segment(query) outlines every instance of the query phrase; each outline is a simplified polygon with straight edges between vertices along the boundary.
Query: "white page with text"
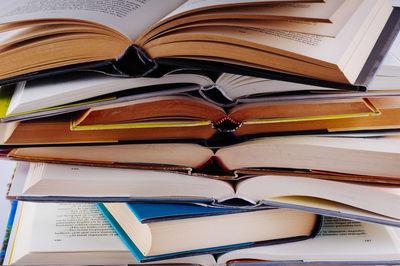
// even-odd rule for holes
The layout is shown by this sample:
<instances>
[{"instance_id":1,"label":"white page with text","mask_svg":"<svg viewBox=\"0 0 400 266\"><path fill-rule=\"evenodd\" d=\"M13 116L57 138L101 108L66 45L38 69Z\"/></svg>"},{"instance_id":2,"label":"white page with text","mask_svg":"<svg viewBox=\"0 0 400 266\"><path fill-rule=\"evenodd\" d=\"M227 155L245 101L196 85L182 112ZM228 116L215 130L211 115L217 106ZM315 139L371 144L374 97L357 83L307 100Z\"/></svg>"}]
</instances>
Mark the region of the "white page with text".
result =
<instances>
[{"instance_id":1,"label":"white page with text","mask_svg":"<svg viewBox=\"0 0 400 266\"><path fill-rule=\"evenodd\" d=\"M123 0L119 1L87 0L15 0L4 9L0 11L0 24L11 22L42 19L70 19L85 20L101 24L116 30L125 35L133 41L143 32L149 27L157 22L186 1L184 0L170 0L166 1L148 0Z\"/></svg>"}]
</instances>

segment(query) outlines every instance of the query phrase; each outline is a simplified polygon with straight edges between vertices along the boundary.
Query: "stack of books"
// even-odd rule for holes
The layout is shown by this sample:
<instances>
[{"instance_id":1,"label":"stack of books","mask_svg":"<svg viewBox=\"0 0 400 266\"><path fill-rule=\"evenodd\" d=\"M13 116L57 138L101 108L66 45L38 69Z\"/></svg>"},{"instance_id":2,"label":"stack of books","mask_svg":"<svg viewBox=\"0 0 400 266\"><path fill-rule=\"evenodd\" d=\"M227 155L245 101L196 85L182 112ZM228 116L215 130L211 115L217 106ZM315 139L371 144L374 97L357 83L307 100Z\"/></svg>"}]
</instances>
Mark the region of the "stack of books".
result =
<instances>
[{"instance_id":1,"label":"stack of books","mask_svg":"<svg viewBox=\"0 0 400 266\"><path fill-rule=\"evenodd\" d=\"M388 0L306 0L252 1L230 0L219 1L173 0L167 1L23 0L5 4L0 14L1 35L0 50L0 152L4 159L18 161L6 195L13 203L2 254L5 265L42 265L46 264L111 265L150 263L167 265L364 264L400 264L400 258L400 142L400 89L396 87L400 74L400 37L396 38L400 28L400 9L392 7Z\"/></svg>"}]
</instances>

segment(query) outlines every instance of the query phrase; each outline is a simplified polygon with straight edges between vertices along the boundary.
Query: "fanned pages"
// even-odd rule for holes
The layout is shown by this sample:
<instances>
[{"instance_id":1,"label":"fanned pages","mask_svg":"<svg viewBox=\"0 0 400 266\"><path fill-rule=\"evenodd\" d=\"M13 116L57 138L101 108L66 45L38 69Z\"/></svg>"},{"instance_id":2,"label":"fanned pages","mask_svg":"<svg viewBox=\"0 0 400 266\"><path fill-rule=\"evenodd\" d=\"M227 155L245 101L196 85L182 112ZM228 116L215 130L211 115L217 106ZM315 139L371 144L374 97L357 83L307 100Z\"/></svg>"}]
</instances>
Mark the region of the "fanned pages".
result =
<instances>
[{"instance_id":1,"label":"fanned pages","mask_svg":"<svg viewBox=\"0 0 400 266\"><path fill-rule=\"evenodd\" d=\"M57 147L42 147L20 148L10 151L8 155L10 159L62 163L97 165L116 167L149 168L156 166L173 166L185 169L194 169L197 173L202 173L202 168L214 160L221 164L228 171L244 172L248 171L261 172L268 169L291 169L299 172L311 170L326 174L326 178L329 178L330 174L339 178L363 181L397 182L400 177L398 168L400 138L396 136L366 137L293 136L291 137L272 137L258 139L220 148L215 150L197 144L183 143L165 143L110 145Z\"/></svg>"},{"instance_id":2,"label":"fanned pages","mask_svg":"<svg viewBox=\"0 0 400 266\"><path fill-rule=\"evenodd\" d=\"M297 76L343 84L356 85L364 74L360 75L392 11L389 1L358 0L296 1L228 1L224 2L210 1L170 1L160 4L155 1L137 1L117 4L103 2L91 6L80 0L74 6L63 0L52 1L50 5L42 0L35 0L35 5L31 5L31 1L19 0L8 6L0 14L0 21L4 37L0 46L2 50L0 54L2 61L0 79L5 80L38 71L47 70L82 63L104 62L103 66L113 64L122 72L136 76L146 75L159 65L170 65L163 59L185 58L187 59L226 62L241 66L274 71ZM380 55L385 54L386 45L373 52L374 62L379 64ZM398 30L397 19L393 18L394 27L390 26L388 42L394 37L391 33ZM138 63L151 64L153 60L154 66L147 69ZM369 76L374 69L367 65L366 70ZM132 28L132 21L142 21ZM243 21L231 23L239 18ZM297 27L292 26L298 21ZM272 20L271 27L267 25Z\"/></svg>"},{"instance_id":3,"label":"fanned pages","mask_svg":"<svg viewBox=\"0 0 400 266\"><path fill-rule=\"evenodd\" d=\"M26 200L51 200L102 201L141 201L145 200L160 201L177 201L211 203L215 200L219 203L229 205L230 199L241 199L253 204L265 204L278 207L285 207L309 211L321 214L386 224L400 226L400 209L398 203L400 195L400 188L396 185L337 181L288 175L258 175L234 182L235 183L198 176L188 175L173 172L69 165L32 163L28 165L19 162L8 197ZM356 198L351 195L357 194Z\"/></svg>"}]
</instances>

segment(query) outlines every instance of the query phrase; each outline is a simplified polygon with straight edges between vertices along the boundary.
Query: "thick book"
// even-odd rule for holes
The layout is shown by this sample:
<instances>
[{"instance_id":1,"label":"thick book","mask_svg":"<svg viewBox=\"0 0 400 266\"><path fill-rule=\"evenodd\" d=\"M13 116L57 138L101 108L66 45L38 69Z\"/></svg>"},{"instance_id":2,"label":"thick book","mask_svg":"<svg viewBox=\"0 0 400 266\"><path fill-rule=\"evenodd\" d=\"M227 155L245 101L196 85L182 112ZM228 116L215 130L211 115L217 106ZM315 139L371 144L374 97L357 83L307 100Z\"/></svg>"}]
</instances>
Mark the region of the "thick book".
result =
<instances>
[{"instance_id":1,"label":"thick book","mask_svg":"<svg viewBox=\"0 0 400 266\"><path fill-rule=\"evenodd\" d=\"M189 174L229 180L242 178L248 175L263 174L292 175L349 181L370 182L394 184L400 184L400 176L398 162L400 158L400 138L396 136L364 137L351 137L325 136L289 136L261 138L215 149L192 143L155 143L112 145L31 147L12 149L7 155L9 159L20 161L80 165L172 171Z\"/></svg>"},{"instance_id":2,"label":"thick book","mask_svg":"<svg viewBox=\"0 0 400 266\"><path fill-rule=\"evenodd\" d=\"M218 214L208 211L209 207L199 206L193 206L185 204L157 204L135 203L97 203L98 207L133 254L140 262L144 262L196 254L213 253L219 253L251 246L278 244L296 241L304 240L313 236L319 231L320 225L319 217L311 213L286 209L269 209L240 212L230 209L220 209ZM160 218L145 223L140 221L142 213L153 218L155 216ZM186 215L189 213L202 214L202 217L193 217L179 218L180 214ZM174 215L173 219L167 219L169 209ZM170 239L174 239L172 243L166 245ZM209 215L204 216L206 211Z\"/></svg>"},{"instance_id":3,"label":"thick book","mask_svg":"<svg viewBox=\"0 0 400 266\"><path fill-rule=\"evenodd\" d=\"M213 206L241 206L245 208L252 208L263 205L303 210L330 216L335 216L396 226L400 226L400 209L398 203L400 197L397 185L346 182L294 176L290 175L263 175L251 176L235 182L162 171L64 165L58 164L33 164L19 163L14 176L8 196L11 199L39 201L62 201L121 202L136 201L181 202L201 203Z\"/></svg>"},{"instance_id":4,"label":"thick book","mask_svg":"<svg viewBox=\"0 0 400 266\"><path fill-rule=\"evenodd\" d=\"M378 130L396 129L400 128L400 96L392 97L378 97L364 98L360 97L337 99L328 99L265 101L237 105L230 108L223 108L198 98L185 95L167 95L136 100L104 106L93 107L82 113L66 114L38 119L0 124L0 143L10 145L39 145L59 143L114 143L120 141L160 141L167 142L172 140L189 141L195 139L207 142L214 142L217 146L227 143L276 134L288 134L321 133L343 131Z\"/></svg>"},{"instance_id":5,"label":"thick book","mask_svg":"<svg viewBox=\"0 0 400 266\"><path fill-rule=\"evenodd\" d=\"M2 43L3 51L0 57L3 63L0 78L4 84L50 74L42 71L51 70L52 74L85 68L112 69L114 73L133 76L154 75L179 68L215 70L239 74L243 73L276 79L291 80L296 82L311 83L332 87L351 87L366 86L390 45L399 28L399 17L388 1L357 0L325 1L225 1L221 3L217 1L200 2L176 0L160 3L156 1L120 4L102 4L96 7L82 3L75 5L55 2L50 6L40 4L33 6L24 1L16 1L6 6L0 14L5 37Z\"/></svg>"}]
</instances>

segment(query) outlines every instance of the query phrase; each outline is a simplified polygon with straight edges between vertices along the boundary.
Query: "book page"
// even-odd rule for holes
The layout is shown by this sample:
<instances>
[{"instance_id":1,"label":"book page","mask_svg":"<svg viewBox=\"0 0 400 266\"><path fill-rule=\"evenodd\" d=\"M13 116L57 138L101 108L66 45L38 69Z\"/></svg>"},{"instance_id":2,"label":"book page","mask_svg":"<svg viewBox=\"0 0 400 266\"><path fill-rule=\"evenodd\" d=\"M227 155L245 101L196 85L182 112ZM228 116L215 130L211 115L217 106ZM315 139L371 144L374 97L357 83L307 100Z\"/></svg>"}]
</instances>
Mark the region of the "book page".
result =
<instances>
[{"instance_id":1,"label":"book page","mask_svg":"<svg viewBox=\"0 0 400 266\"><path fill-rule=\"evenodd\" d=\"M167 18L170 17L174 16L180 13L184 13L192 11L197 9L199 10L203 10L212 8L220 6L227 6L245 4L249 4L249 1L243 0L188 0L178 8L168 15ZM254 0L250 2L252 3L270 3L293 2L313 2L310 0L311 1L305 0L267 0L269 1L261 0Z\"/></svg>"},{"instance_id":2,"label":"book page","mask_svg":"<svg viewBox=\"0 0 400 266\"><path fill-rule=\"evenodd\" d=\"M160 171L103 167L56 164L46 164L40 181L26 191L25 195L69 196L86 197L127 197L146 198L165 197L220 198L230 196L234 194L233 189L231 184L221 180L214 179L165 171ZM76 185L78 181L80 186ZM171 150L171 154L175 151Z\"/></svg>"},{"instance_id":3,"label":"book page","mask_svg":"<svg viewBox=\"0 0 400 266\"><path fill-rule=\"evenodd\" d=\"M180 5L186 0L171 0L165 1L143 0L123 0L119 1L87 0L17 0L0 11L0 23L5 23L30 20L47 19L71 19L86 20L104 25L108 27L116 30L125 35L133 41L145 30L165 16Z\"/></svg>"},{"instance_id":4,"label":"book page","mask_svg":"<svg viewBox=\"0 0 400 266\"><path fill-rule=\"evenodd\" d=\"M94 204L88 203L47 203L45 204L36 204L33 225L35 229L32 233L31 248L32 252L64 251L115 251L128 250L123 243Z\"/></svg>"},{"instance_id":5,"label":"book page","mask_svg":"<svg viewBox=\"0 0 400 266\"><path fill-rule=\"evenodd\" d=\"M354 83L378 36L391 12L392 8L386 1L362 1L362 3L335 38L262 28L221 26L189 28L171 32L146 43L143 47L152 58L168 56L199 58L214 58L219 60L221 58L247 64L266 66L273 69L292 73L298 73L305 76L345 83ZM210 44L210 49L205 50L201 48L205 41ZM229 46L228 43L235 43Z\"/></svg>"},{"instance_id":6,"label":"book page","mask_svg":"<svg viewBox=\"0 0 400 266\"><path fill-rule=\"evenodd\" d=\"M234 259L242 258L266 260L301 260L305 262L320 261L363 261L396 260L400 260L400 253L399 240L394 228L370 223L366 223L330 217L324 217L324 221L323 226L319 234L313 239L280 245L276 245L246 249L226 253L218 259L219 263Z\"/></svg>"},{"instance_id":7,"label":"book page","mask_svg":"<svg viewBox=\"0 0 400 266\"><path fill-rule=\"evenodd\" d=\"M198 84L202 87L214 84L208 77L194 74L173 74L158 78L122 78L109 76L94 72L76 72L39 79L32 80L27 82L21 82L17 84L16 89L9 104L6 115L17 114L66 104L124 90L162 84L170 84L177 83L176 88L180 87L179 83L183 83Z\"/></svg>"}]
</instances>

